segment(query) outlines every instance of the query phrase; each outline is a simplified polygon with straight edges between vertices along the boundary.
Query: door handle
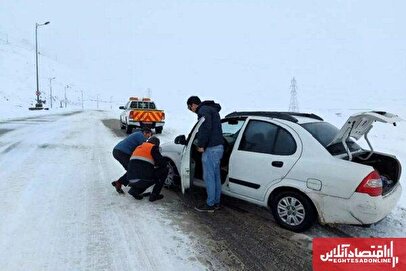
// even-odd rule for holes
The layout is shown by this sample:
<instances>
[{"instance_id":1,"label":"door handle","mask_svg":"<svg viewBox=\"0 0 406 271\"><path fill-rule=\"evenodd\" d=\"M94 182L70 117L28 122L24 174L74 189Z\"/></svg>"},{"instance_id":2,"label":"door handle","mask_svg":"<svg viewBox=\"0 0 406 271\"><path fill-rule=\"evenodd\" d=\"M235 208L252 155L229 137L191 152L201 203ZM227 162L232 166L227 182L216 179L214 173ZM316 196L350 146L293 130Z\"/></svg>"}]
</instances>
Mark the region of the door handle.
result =
<instances>
[{"instance_id":1,"label":"door handle","mask_svg":"<svg viewBox=\"0 0 406 271\"><path fill-rule=\"evenodd\" d=\"M281 168L283 166L283 162L281 161L274 161L271 163L273 167L276 167Z\"/></svg>"}]
</instances>

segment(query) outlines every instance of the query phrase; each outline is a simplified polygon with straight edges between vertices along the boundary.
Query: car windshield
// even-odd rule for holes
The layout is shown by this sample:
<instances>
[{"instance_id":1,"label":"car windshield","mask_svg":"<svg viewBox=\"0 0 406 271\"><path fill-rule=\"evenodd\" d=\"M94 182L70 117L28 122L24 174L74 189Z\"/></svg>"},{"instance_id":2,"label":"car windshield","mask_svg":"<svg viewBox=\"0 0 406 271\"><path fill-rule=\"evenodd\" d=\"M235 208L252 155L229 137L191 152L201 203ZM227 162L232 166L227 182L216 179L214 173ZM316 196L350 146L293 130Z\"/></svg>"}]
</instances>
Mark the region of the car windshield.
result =
<instances>
[{"instance_id":1,"label":"car windshield","mask_svg":"<svg viewBox=\"0 0 406 271\"><path fill-rule=\"evenodd\" d=\"M316 122L312 123L305 123L300 125L307 130L315 139L333 155L341 154L346 152L344 147L342 143L340 142L328 146L339 132L338 128L331 124L326 122ZM351 139L347 139L347 145L351 152L356 151L362 148Z\"/></svg>"}]
</instances>

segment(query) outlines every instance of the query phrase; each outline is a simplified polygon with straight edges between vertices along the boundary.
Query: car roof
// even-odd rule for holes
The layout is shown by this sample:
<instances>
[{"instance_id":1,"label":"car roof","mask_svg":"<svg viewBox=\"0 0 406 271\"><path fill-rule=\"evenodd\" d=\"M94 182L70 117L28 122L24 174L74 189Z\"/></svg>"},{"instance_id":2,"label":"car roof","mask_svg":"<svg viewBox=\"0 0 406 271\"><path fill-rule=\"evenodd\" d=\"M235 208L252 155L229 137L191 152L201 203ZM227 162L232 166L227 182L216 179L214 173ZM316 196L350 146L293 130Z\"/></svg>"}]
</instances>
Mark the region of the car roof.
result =
<instances>
[{"instance_id":1,"label":"car roof","mask_svg":"<svg viewBox=\"0 0 406 271\"><path fill-rule=\"evenodd\" d=\"M318 121L323 121L323 119L319 116L312 113L287 112L271 111L235 111L225 116L225 118L246 118L250 116L256 116L267 117L284 120L289 121L300 124Z\"/></svg>"}]
</instances>

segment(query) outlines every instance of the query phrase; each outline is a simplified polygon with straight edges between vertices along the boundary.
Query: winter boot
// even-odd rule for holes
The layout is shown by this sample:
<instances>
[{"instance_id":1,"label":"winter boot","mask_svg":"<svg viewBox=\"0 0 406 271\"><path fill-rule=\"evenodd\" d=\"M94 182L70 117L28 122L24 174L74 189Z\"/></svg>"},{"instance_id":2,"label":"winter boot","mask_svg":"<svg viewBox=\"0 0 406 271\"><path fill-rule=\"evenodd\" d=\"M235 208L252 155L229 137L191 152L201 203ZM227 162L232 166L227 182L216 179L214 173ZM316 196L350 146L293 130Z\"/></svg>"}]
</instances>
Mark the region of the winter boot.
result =
<instances>
[{"instance_id":1,"label":"winter boot","mask_svg":"<svg viewBox=\"0 0 406 271\"><path fill-rule=\"evenodd\" d=\"M210 206L206 203L204 204L203 204L194 208L196 211L203 212L213 213L215 211L215 207L214 206Z\"/></svg>"},{"instance_id":2,"label":"winter boot","mask_svg":"<svg viewBox=\"0 0 406 271\"><path fill-rule=\"evenodd\" d=\"M119 194L124 194L124 192L121 187L122 187L122 185L120 181L114 181L110 184L112 184L112 186L114 186L116 190Z\"/></svg>"},{"instance_id":3,"label":"winter boot","mask_svg":"<svg viewBox=\"0 0 406 271\"><path fill-rule=\"evenodd\" d=\"M164 198L164 195L160 194L157 195L155 194L150 193L152 194L149 196L149 201L152 202L157 201L155 200L160 200Z\"/></svg>"},{"instance_id":4,"label":"winter boot","mask_svg":"<svg viewBox=\"0 0 406 271\"><path fill-rule=\"evenodd\" d=\"M142 194L140 195L141 194L137 194L131 189L127 192L134 197L134 198L138 200L142 200L143 198Z\"/></svg>"}]
</instances>

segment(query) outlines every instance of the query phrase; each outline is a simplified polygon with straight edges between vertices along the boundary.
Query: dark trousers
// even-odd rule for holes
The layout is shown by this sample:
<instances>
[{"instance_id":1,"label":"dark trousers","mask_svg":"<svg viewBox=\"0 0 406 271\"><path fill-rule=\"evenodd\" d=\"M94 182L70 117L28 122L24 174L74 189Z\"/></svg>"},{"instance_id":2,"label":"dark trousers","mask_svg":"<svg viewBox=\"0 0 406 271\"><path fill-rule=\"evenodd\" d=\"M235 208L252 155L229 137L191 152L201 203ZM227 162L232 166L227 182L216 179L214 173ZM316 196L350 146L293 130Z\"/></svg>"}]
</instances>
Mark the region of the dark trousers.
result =
<instances>
[{"instance_id":1,"label":"dark trousers","mask_svg":"<svg viewBox=\"0 0 406 271\"><path fill-rule=\"evenodd\" d=\"M131 155L129 154L127 154L119 150L115 149L113 149L113 157L123 166L126 171L124 175L121 176L118 180L120 183L126 186L128 185L127 175L127 171L129 162Z\"/></svg>"},{"instance_id":2,"label":"dark trousers","mask_svg":"<svg viewBox=\"0 0 406 271\"><path fill-rule=\"evenodd\" d=\"M159 195L161 191L168 174L168 168L165 166L157 168L154 169L154 175L153 180L140 180L135 183L131 184L131 189L127 192L130 194L134 194L139 195L143 193L146 189L153 185L155 185L153 189L151 194L158 195Z\"/></svg>"}]
</instances>

